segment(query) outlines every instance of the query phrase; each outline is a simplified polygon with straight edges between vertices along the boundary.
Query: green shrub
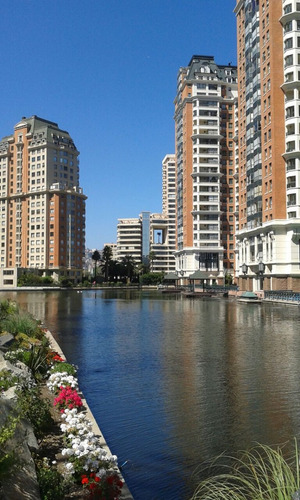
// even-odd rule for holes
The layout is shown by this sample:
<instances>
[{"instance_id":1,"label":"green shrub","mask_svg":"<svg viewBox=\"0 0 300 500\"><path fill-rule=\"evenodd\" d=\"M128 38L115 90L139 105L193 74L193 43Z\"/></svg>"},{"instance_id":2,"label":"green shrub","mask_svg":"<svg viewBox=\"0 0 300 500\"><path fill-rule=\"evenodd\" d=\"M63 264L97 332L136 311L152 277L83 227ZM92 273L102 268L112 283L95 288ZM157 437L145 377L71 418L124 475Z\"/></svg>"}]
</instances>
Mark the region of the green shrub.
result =
<instances>
[{"instance_id":1,"label":"green shrub","mask_svg":"<svg viewBox=\"0 0 300 500\"><path fill-rule=\"evenodd\" d=\"M0 371L0 392L8 390L10 387L15 386L19 379L16 375L14 375L8 370L4 369Z\"/></svg>"},{"instance_id":2,"label":"green shrub","mask_svg":"<svg viewBox=\"0 0 300 500\"><path fill-rule=\"evenodd\" d=\"M73 282L67 278L65 277L60 277L60 278L59 282L61 287L65 287L69 288L73 286Z\"/></svg>"},{"instance_id":3,"label":"green shrub","mask_svg":"<svg viewBox=\"0 0 300 500\"><path fill-rule=\"evenodd\" d=\"M17 424L18 424L20 417L15 417L11 415L6 419L5 425L1 427L0 434L0 480L3 476L4 479L11 470L12 466L16 463L16 460L13 451L7 451L6 446L9 440L14 436Z\"/></svg>"},{"instance_id":4,"label":"green shrub","mask_svg":"<svg viewBox=\"0 0 300 500\"><path fill-rule=\"evenodd\" d=\"M18 279L18 286L37 286L41 284L41 277L36 274L32 273L23 273Z\"/></svg>"},{"instance_id":5,"label":"green shrub","mask_svg":"<svg viewBox=\"0 0 300 500\"><path fill-rule=\"evenodd\" d=\"M70 364L66 362L56 362L52 368L50 369L50 373L61 372L59 373L66 372L70 375L76 376L77 370L75 366Z\"/></svg>"},{"instance_id":6,"label":"green shrub","mask_svg":"<svg viewBox=\"0 0 300 500\"><path fill-rule=\"evenodd\" d=\"M52 427L53 421L50 411L50 401L41 398L40 393L38 388L24 390L18 394L18 406L20 410L21 416L27 418L32 425L35 433L38 438L47 432Z\"/></svg>"},{"instance_id":7,"label":"green shrub","mask_svg":"<svg viewBox=\"0 0 300 500\"><path fill-rule=\"evenodd\" d=\"M17 307L15 303L8 299L9 300L4 300L0 302L0 321L1 321L5 319L10 315L17 312Z\"/></svg>"},{"instance_id":8,"label":"green shrub","mask_svg":"<svg viewBox=\"0 0 300 500\"><path fill-rule=\"evenodd\" d=\"M49 466L48 462L46 460L42 461L37 461L36 464L37 477L40 489L41 499L44 500L64 500L67 489L67 485L62 475L58 472L56 468Z\"/></svg>"},{"instance_id":9,"label":"green shrub","mask_svg":"<svg viewBox=\"0 0 300 500\"><path fill-rule=\"evenodd\" d=\"M48 370L48 348L42 345L32 345L30 349L24 352L23 357L23 361L26 365L31 370L33 377L37 380L41 380L46 374Z\"/></svg>"},{"instance_id":10,"label":"green shrub","mask_svg":"<svg viewBox=\"0 0 300 500\"><path fill-rule=\"evenodd\" d=\"M40 329L36 321L32 317L25 313L15 313L11 314L1 322L1 329L10 333L15 336L19 333L23 333L27 335L32 337L41 336Z\"/></svg>"},{"instance_id":11,"label":"green shrub","mask_svg":"<svg viewBox=\"0 0 300 500\"><path fill-rule=\"evenodd\" d=\"M163 273L147 273L140 276L140 282L144 285L156 285L162 282L164 275Z\"/></svg>"},{"instance_id":12,"label":"green shrub","mask_svg":"<svg viewBox=\"0 0 300 500\"><path fill-rule=\"evenodd\" d=\"M52 285L54 281L52 277L50 276L45 276L41 277L41 284L44 285Z\"/></svg>"}]
</instances>

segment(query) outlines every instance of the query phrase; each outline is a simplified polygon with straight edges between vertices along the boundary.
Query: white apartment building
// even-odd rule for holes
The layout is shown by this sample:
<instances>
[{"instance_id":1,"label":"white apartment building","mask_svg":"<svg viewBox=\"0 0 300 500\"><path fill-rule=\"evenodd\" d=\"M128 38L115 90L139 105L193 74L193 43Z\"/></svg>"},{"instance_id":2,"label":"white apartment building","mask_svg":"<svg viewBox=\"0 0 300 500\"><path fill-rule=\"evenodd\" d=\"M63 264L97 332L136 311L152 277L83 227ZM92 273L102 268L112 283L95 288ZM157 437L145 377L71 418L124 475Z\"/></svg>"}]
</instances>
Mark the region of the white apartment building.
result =
<instances>
[{"instance_id":1,"label":"white apartment building","mask_svg":"<svg viewBox=\"0 0 300 500\"><path fill-rule=\"evenodd\" d=\"M176 269L184 278L188 278L192 273L199 269L210 273L213 278L223 278L223 269L233 274L234 266L235 201L234 197L235 181L235 127L235 110L237 94L237 68L229 64L225 66L216 64L212 56L194 55L187 67L180 68L177 80L177 94L175 100L175 130L177 181L177 234Z\"/></svg>"},{"instance_id":2,"label":"white apartment building","mask_svg":"<svg viewBox=\"0 0 300 500\"><path fill-rule=\"evenodd\" d=\"M140 218L124 218L118 219L117 230L117 245L116 256L119 261L123 258L130 256L135 261L137 265L142 263L142 226Z\"/></svg>"}]
</instances>

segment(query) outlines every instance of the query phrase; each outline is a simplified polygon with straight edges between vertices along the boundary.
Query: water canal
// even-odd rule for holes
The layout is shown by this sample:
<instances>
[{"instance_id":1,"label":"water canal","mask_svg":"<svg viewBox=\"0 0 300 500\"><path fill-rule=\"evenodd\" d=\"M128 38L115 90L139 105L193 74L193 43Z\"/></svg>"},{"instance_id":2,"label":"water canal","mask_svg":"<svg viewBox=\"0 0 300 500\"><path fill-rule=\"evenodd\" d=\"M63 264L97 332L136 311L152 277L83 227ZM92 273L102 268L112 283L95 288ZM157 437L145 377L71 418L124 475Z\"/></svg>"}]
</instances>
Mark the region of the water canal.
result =
<instances>
[{"instance_id":1,"label":"water canal","mask_svg":"<svg viewBox=\"0 0 300 500\"><path fill-rule=\"evenodd\" d=\"M43 321L52 332L70 361L78 365L80 385L113 453L118 455L120 464L126 462L123 473L135 500L188 500L195 486L192 475L198 465L226 450L231 453L257 442L269 444L283 443L300 435L300 314L298 307L267 304L260 306L247 305L226 299L196 300L173 296L167 297L156 292L92 291L77 292L73 291L20 292L0 292L0 300L10 297Z\"/></svg>"}]
</instances>

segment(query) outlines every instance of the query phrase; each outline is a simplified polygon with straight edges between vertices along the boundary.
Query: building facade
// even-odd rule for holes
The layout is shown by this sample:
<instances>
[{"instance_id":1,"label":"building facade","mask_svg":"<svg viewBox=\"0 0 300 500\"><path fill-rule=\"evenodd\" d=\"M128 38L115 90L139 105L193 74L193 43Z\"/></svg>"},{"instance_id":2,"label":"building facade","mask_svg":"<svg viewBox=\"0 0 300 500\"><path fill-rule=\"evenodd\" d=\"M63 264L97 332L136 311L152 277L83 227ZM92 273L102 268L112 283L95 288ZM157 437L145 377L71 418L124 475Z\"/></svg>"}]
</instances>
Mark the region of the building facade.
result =
<instances>
[{"instance_id":1,"label":"building facade","mask_svg":"<svg viewBox=\"0 0 300 500\"><path fill-rule=\"evenodd\" d=\"M175 259L174 254L176 246L176 178L175 155L171 154L165 156L162 163L162 204L163 208L162 213L152 213L144 210L137 218L118 219L117 232L117 259L120 260L127 256L131 256L137 265L142 264L149 265L151 272L162 272L167 273L175 271ZM152 252L152 258L148 258Z\"/></svg>"},{"instance_id":2,"label":"building facade","mask_svg":"<svg viewBox=\"0 0 300 500\"><path fill-rule=\"evenodd\" d=\"M216 280L223 279L225 272L234 273L234 260L235 208L236 204L235 193L235 117L237 98L237 68L229 64L225 66L216 64L212 56L194 55L187 67L180 68L177 81L177 94L175 100L175 129L177 188L176 210L177 214L176 271L186 279L194 272L199 269L210 273L212 278Z\"/></svg>"},{"instance_id":3,"label":"building facade","mask_svg":"<svg viewBox=\"0 0 300 500\"><path fill-rule=\"evenodd\" d=\"M57 279L63 275L75 283L81 280L85 247L85 196L79 184L79 152L68 132L61 130L56 123L33 116L22 120L14 128L13 134L3 138L0 142L0 179L1 240L0 263L2 274L9 272L12 281L6 279L5 285L13 285L13 277L21 270L34 270L42 275L50 275Z\"/></svg>"},{"instance_id":4,"label":"building facade","mask_svg":"<svg viewBox=\"0 0 300 500\"><path fill-rule=\"evenodd\" d=\"M167 261L168 272L175 272L175 261L176 239L176 188L177 184L176 161L175 154L169 154L164 157L162 164L162 213L168 220L168 229L167 234L164 240L168 246Z\"/></svg>"},{"instance_id":5,"label":"building facade","mask_svg":"<svg viewBox=\"0 0 300 500\"><path fill-rule=\"evenodd\" d=\"M117 226L117 260L120 261L124 258L131 257L136 263L138 265L142 263L142 222L141 218L119 218Z\"/></svg>"},{"instance_id":6,"label":"building facade","mask_svg":"<svg viewBox=\"0 0 300 500\"><path fill-rule=\"evenodd\" d=\"M281 0L276 2L269 0L238 0L235 10L237 21L238 59L238 93L239 97L237 139L239 162L237 171L239 199L238 208L238 229L236 235L236 275L241 289L253 290L286 289L300 290L300 146L299 141L300 119L299 97L300 29L300 2L293 0Z\"/></svg>"}]
</instances>

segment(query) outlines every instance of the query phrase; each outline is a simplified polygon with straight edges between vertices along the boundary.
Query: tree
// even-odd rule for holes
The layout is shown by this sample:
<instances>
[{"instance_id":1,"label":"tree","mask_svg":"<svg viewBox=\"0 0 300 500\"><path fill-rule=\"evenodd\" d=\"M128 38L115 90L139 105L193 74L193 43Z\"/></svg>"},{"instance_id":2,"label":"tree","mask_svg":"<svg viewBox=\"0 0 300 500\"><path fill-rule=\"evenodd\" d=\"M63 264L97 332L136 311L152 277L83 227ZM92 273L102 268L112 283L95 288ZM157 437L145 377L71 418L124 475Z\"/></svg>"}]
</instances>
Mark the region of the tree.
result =
<instances>
[{"instance_id":1,"label":"tree","mask_svg":"<svg viewBox=\"0 0 300 500\"><path fill-rule=\"evenodd\" d=\"M111 259L109 263L108 274L109 281L116 282L119 280L117 279L122 277L122 271L123 271L121 263L115 260Z\"/></svg>"},{"instance_id":2,"label":"tree","mask_svg":"<svg viewBox=\"0 0 300 500\"><path fill-rule=\"evenodd\" d=\"M155 258L156 260L156 255L154 251L150 251L148 258L150 263L150 272L153 272L153 265Z\"/></svg>"},{"instance_id":3,"label":"tree","mask_svg":"<svg viewBox=\"0 0 300 500\"><path fill-rule=\"evenodd\" d=\"M136 264L132 256L130 255L125 255L121 260L121 264L123 265L126 277L131 281L136 270Z\"/></svg>"},{"instance_id":4,"label":"tree","mask_svg":"<svg viewBox=\"0 0 300 500\"><path fill-rule=\"evenodd\" d=\"M100 254L98 250L95 250L92 255L92 260L94 260L94 277L96 280L97 268L97 261L98 263L101 259L101 258Z\"/></svg>"},{"instance_id":5,"label":"tree","mask_svg":"<svg viewBox=\"0 0 300 500\"><path fill-rule=\"evenodd\" d=\"M106 283L108 281L109 271L109 267L112 260L112 250L110 246L106 245L103 250L102 253L102 258L101 260L103 264L101 266L102 270L104 274L105 279Z\"/></svg>"},{"instance_id":6,"label":"tree","mask_svg":"<svg viewBox=\"0 0 300 500\"><path fill-rule=\"evenodd\" d=\"M157 285L161 283L162 283L164 277L164 273L162 272L158 273L147 273L142 275L141 278L141 283L144 285Z\"/></svg>"}]
</instances>

